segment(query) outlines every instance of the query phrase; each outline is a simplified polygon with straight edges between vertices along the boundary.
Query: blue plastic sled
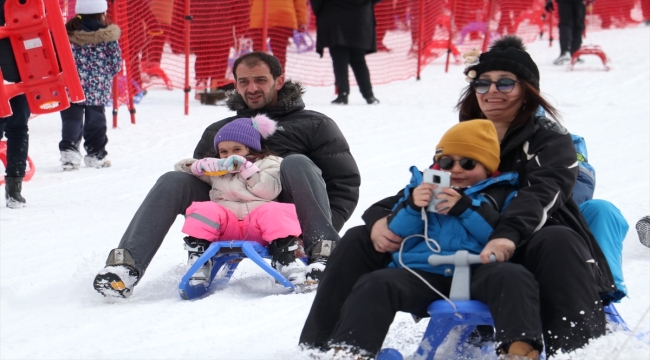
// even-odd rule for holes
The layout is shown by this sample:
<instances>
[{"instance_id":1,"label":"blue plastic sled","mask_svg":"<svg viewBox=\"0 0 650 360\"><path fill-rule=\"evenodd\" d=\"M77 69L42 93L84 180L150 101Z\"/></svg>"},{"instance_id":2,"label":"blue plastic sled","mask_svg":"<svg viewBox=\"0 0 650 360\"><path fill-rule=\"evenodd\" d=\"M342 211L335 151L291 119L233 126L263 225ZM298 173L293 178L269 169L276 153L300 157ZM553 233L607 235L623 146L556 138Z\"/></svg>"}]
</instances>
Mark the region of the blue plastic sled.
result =
<instances>
[{"instance_id":1,"label":"blue plastic sled","mask_svg":"<svg viewBox=\"0 0 650 360\"><path fill-rule=\"evenodd\" d=\"M463 352L469 337L477 325L493 325L493 320L487 306L483 302L472 300L466 301L454 301L457 311L446 301L440 300L432 303L427 310L431 317L422 339L413 357L415 359L422 359L433 360L437 350L452 329L457 326L463 326L459 339L454 350L457 358L464 358ZM617 326L625 331L629 331L627 325L617 311L613 304L604 307L608 323ZM403 356L395 349L385 348L377 355L377 360L403 360ZM539 359L545 359L545 355L541 355ZM486 348L482 352L489 352Z\"/></svg>"},{"instance_id":2,"label":"blue plastic sled","mask_svg":"<svg viewBox=\"0 0 650 360\"><path fill-rule=\"evenodd\" d=\"M271 257L267 248L254 241L236 240L231 241L221 241L213 242L203 254L189 269L182 279L179 285L179 291L182 298L188 300L197 298L205 294L209 288L213 287L217 290L225 287L239 264L245 258L249 258L268 273L287 289L295 290L294 285L263 259ZM211 257L214 261L214 265L212 269L210 285L206 286L201 285L193 286L189 282L191 277L201 266L207 262Z\"/></svg>"},{"instance_id":3,"label":"blue plastic sled","mask_svg":"<svg viewBox=\"0 0 650 360\"><path fill-rule=\"evenodd\" d=\"M452 329L457 326L462 326L461 334L454 349L457 358L464 358L463 353L465 345L477 325L485 325L494 326L493 319L487 305L479 301L470 300L470 279L471 265L480 263L481 261L478 255L473 255L462 249L454 255L431 255L428 260L429 264L433 266L444 264L454 264L455 268L449 297L456 309L447 300L438 300L430 304L427 311L431 317L420 344L412 358L433 360L437 350ZM618 327L629 332L628 327L613 305L604 306L607 321L614 327ZM386 348L381 350L376 360L402 360L403 356L395 349ZM489 346L484 346L481 350L485 353L489 352ZM539 359L546 359L545 354L541 354ZM490 258L493 263L497 258Z\"/></svg>"}]
</instances>

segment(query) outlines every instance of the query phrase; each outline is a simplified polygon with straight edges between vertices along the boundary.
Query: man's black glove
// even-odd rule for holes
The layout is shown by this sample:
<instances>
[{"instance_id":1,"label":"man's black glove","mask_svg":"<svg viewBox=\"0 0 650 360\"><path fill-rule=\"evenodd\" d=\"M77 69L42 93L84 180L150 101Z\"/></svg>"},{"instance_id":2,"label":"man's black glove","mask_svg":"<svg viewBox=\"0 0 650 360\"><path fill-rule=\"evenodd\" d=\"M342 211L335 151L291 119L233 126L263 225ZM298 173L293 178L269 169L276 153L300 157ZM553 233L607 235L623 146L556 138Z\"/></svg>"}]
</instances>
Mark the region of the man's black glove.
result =
<instances>
[{"instance_id":1,"label":"man's black glove","mask_svg":"<svg viewBox=\"0 0 650 360\"><path fill-rule=\"evenodd\" d=\"M545 10L550 13L554 10L553 0L548 0L545 5Z\"/></svg>"}]
</instances>

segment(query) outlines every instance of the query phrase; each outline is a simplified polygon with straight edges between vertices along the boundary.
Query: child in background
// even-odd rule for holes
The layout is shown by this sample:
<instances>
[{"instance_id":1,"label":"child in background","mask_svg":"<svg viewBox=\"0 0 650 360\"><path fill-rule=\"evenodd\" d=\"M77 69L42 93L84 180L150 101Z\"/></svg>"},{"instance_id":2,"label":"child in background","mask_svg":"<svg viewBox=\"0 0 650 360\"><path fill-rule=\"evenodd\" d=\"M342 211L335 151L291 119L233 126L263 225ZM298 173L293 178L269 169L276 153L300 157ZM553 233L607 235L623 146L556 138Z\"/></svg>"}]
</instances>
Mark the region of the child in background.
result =
<instances>
[{"instance_id":1,"label":"child in background","mask_svg":"<svg viewBox=\"0 0 650 360\"><path fill-rule=\"evenodd\" d=\"M210 197L211 201L192 203L186 212L186 219L182 231L189 236L184 239L188 253L188 266L192 266L212 242L223 240L252 240L269 247L273 258L272 265L286 278L294 284L305 283L306 267L302 261L296 258L294 252L297 248L297 237L302 235L294 204L273 202L281 192L280 173L281 158L272 154L267 148L261 146L261 139L270 136L276 130L276 122L263 115L258 115L253 118L240 118L232 121L221 128L215 137L214 146L220 158L185 159L175 165L175 169L193 174L211 185ZM190 279L190 285L208 285L213 264L210 260L202 267Z\"/></svg>"},{"instance_id":2,"label":"child in background","mask_svg":"<svg viewBox=\"0 0 650 360\"><path fill-rule=\"evenodd\" d=\"M110 101L111 86L113 78L121 68L122 61L120 48L117 41L120 36L121 31L117 25L107 23L106 16L107 4L106 0L77 0L75 7L76 16L66 23L66 28L83 90L86 98L83 102L71 104L70 108L61 111L62 125L62 139L59 144L62 168L66 171L78 169L81 163L81 156L79 147L83 135L86 154L84 161L87 167L101 168L110 166L105 147L108 141L106 134L107 128L104 104Z\"/></svg>"},{"instance_id":3,"label":"child in background","mask_svg":"<svg viewBox=\"0 0 650 360\"><path fill-rule=\"evenodd\" d=\"M437 213L425 211L437 185L422 182L422 173L415 167L411 167L412 177L401 198L388 218L389 229L404 239L400 250L392 254L392 259L385 268L366 274L359 279L344 302L338 322L327 343L343 358L373 358L378 353L397 311L409 312L419 317L428 317L427 308L431 302L445 298L449 295L454 265L431 266L427 260L433 253L447 255L463 250L479 255L486 245L503 209L516 194L517 173L498 174L500 148L495 127L490 120L472 120L459 123L446 132L437 146L433 169L451 172L451 188L442 188L437 198L445 200L436 206ZM501 358L537 359L543 345L537 284L533 275L521 265L504 261L504 255L496 251L497 262L474 267L471 280L471 298L482 301L488 305L494 319L497 345Z\"/></svg>"}]
</instances>

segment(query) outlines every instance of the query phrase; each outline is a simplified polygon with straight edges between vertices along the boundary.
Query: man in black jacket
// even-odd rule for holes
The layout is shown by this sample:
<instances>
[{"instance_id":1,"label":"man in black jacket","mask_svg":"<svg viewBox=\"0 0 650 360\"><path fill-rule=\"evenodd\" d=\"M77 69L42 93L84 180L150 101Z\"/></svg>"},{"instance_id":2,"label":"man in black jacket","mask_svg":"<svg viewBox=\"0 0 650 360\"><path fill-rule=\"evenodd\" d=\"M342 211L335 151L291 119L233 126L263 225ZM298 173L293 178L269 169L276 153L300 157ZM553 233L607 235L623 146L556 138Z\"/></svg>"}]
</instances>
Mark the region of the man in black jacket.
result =
<instances>
[{"instance_id":1,"label":"man in black jacket","mask_svg":"<svg viewBox=\"0 0 650 360\"><path fill-rule=\"evenodd\" d=\"M284 158L281 167L282 192L277 201L295 203L302 230L305 251L309 256L307 279L318 280L331 250L339 237L338 232L355 209L359 196L360 174L346 140L334 121L321 113L306 110L301 96L304 91L300 84L285 80L278 59L262 52L252 52L241 57L234 62L233 73L236 80L236 91L230 93L226 104L238 114L212 124L206 129L194 152L195 159L217 156L213 146L214 137L221 127L235 119L263 113L278 122L276 132L263 143L272 151ZM182 172L168 172L160 177L139 208L126 231L117 249L113 249L109 255L104 269L95 277L94 285L96 290L106 296L129 297L134 285L140 280L178 214L184 214L188 206L195 201L209 201L210 185L193 176ZM294 243L271 249L277 252L286 252L296 248Z\"/></svg>"}]
</instances>

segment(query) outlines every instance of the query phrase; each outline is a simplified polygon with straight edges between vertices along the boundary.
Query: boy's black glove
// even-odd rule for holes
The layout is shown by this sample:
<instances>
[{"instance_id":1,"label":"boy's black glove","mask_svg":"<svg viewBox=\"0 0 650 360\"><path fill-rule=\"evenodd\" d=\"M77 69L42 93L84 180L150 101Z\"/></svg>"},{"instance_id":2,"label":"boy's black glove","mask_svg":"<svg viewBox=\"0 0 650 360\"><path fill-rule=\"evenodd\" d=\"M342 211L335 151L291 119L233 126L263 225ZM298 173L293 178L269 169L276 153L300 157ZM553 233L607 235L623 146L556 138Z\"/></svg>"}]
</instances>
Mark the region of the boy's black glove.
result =
<instances>
[{"instance_id":1,"label":"boy's black glove","mask_svg":"<svg viewBox=\"0 0 650 360\"><path fill-rule=\"evenodd\" d=\"M545 5L545 10L550 13L554 10L553 0L547 0L546 4Z\"/></svg>"}]
</instances>

